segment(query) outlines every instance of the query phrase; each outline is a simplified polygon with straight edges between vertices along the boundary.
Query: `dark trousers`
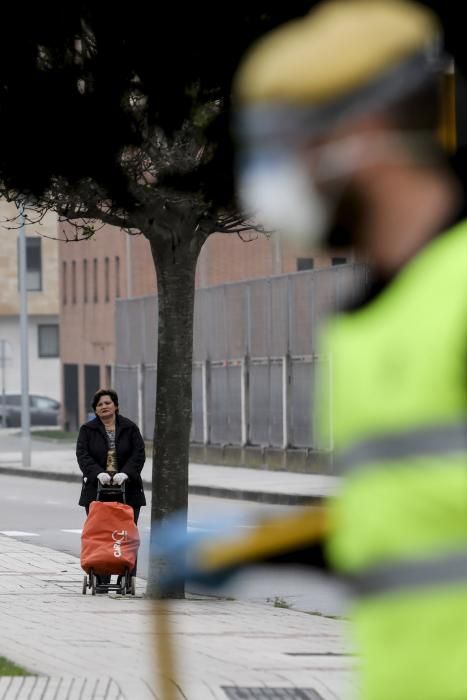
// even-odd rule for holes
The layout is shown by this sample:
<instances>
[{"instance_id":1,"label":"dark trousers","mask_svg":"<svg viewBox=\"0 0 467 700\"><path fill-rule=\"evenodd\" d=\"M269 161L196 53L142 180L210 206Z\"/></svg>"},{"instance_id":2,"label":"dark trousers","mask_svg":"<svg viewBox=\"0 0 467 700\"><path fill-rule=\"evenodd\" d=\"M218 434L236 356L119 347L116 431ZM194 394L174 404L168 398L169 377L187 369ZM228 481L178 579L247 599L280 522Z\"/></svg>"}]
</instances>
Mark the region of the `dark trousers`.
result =
<instances>
[{"instance_id":1,"label":"dark trousers","mask_svg":"<svg viewBox=\"0 0 467 700\"><path fill-rule=\"evenodd\" d=\"M141 507L139 506L131 506L133 510L134 516L134 520L135 524L137 524ZM98 583L110 583L111 577L109 574L104 576L97 576ZM137 559L134 567L130 573L130 577L136 576L137 564ZM85 506L86 514L87 516L89 513L89 505Z\"/></svg>"}]
</instances>

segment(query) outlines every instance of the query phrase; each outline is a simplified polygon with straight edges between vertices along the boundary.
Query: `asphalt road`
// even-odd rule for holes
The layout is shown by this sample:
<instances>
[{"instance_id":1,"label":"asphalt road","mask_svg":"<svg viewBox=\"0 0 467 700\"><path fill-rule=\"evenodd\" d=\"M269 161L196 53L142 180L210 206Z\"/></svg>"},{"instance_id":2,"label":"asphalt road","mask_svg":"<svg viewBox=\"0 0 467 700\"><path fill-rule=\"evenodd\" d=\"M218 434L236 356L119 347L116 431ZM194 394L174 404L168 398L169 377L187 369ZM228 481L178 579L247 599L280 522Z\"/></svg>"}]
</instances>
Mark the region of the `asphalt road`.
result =
<instances>
[{"instance_id":1,"label":"asphalt road","mask_svg":"<svg viewBox=\"0 0 467 700\"><path fill-rule=\"evenodd\" d=\"M84 509L78 506L79 484L1 475L0 480L0 534L48 547L80 557L80 536L85 516ZM299 570L266 568L252 570L242 575L221 590L220 594L240 599L246 599L290 606L296 609L317 612L328 615L339 615L345 613L345 593L326 579ZM190 495L189 506L189 528L194 529L205 529L206 519L213 520L235 517L239 528L251 527L252 519L259 513L270 513L288 510L287 506L276 506ZM148 551L150 520L150 507L141 508L139 524L141 543L138 559L138 575L146 579L148 566ZM150 494L146 493L147 499L150 504ZM207 592L198 590L191 592Z\"/></svg>"}]
</instances>

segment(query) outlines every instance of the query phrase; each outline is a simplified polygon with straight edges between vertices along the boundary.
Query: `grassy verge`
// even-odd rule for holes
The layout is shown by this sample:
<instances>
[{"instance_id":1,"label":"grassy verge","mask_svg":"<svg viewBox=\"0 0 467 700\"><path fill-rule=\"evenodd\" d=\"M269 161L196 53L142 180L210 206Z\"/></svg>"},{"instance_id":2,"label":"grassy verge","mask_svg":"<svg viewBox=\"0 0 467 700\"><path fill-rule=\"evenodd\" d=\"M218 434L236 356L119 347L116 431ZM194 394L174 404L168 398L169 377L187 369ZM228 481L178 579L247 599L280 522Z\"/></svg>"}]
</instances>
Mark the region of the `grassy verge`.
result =
<instances>
[{"instance_id":1,"label":"grassy verge","mask_svg":"<svg viewBox=\"0 0 467 700\"><path fill-rule=\"evenodd\" d=\"M322 617L330 619L339 620L349 620L349 617L341 615L339 615L325 614L318 611L302 611L306 614L310 614L309 615Z\"/></svg>"},{"instance_id":2,"label":"grassy verge","mask_svg":"<svg viewBox=\"0 0 467 700\"><path fill-rule=\"evenodd\" d=\"M0 656L0 676L16 676L31 675L29 672L6 659L6 658Z\"/></svg>"},{"instance_id":3,"label":"grassy verge","mask_svg":"<svg viewBox=\"0 0 467 700\"><path fill-rule=\"evenodd\" d=\"M274 599L268 598L267 597L266 602L270 603L272 602L274 607L278 608L282 608L289 609L293 606L289 603L283 598L275 595Z\"/></svg>"}]
</instances>

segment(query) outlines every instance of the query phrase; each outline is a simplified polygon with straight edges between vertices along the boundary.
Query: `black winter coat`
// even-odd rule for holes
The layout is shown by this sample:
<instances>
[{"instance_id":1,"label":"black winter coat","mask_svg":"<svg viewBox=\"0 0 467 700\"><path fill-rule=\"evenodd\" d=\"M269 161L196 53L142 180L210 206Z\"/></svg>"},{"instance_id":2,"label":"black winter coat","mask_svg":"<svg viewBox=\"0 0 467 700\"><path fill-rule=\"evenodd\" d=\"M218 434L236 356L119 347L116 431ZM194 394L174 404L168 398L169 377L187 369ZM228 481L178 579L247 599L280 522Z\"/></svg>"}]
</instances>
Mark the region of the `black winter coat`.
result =
<instances>
[{"instance_id":1,"label":"black winter coat","mask_svg":"<svg viewBox=\"0 0 467 700\"><path fill-rule=\"evenodd\" d=\"M117 463L118 470L124 472L129 476L126 482L126 502L133 507L146 505L142 481L140 474L145 462L145 447L143 439L137 425L130 420L117 414L115 428L115 436ZM108 447L107 436L104 425L98 417L81 426L77 441L76 454L79 466L83 474L83 483L79 505L86 506L97 498L97 475L106 470Z\"/></svg>"}]
</instances>

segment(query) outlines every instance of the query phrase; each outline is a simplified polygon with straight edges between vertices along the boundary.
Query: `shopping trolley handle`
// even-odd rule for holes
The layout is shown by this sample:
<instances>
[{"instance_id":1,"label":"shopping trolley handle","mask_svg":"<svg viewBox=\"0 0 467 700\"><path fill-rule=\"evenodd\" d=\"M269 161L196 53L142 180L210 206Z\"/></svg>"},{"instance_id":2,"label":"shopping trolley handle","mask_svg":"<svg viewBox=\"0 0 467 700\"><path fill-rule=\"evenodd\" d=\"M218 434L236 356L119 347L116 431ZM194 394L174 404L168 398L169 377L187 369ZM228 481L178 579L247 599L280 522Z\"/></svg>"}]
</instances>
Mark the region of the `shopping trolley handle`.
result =
<instances>
[{"instance_id":1,"label":"shopping trolley handle","mask_svg":"<svg viewBox=\"0 0 467 700\"><path fill-rule=\"evenodd\" d=\"M120 485L112 484L106 485L102 485L98 480L97 491L97 501L101 500L100 496L105 493L106 496L111 495L120 495L122 498L122 502L126 505L126 498L125 481Z\"/></svg>"}]
</instances>

